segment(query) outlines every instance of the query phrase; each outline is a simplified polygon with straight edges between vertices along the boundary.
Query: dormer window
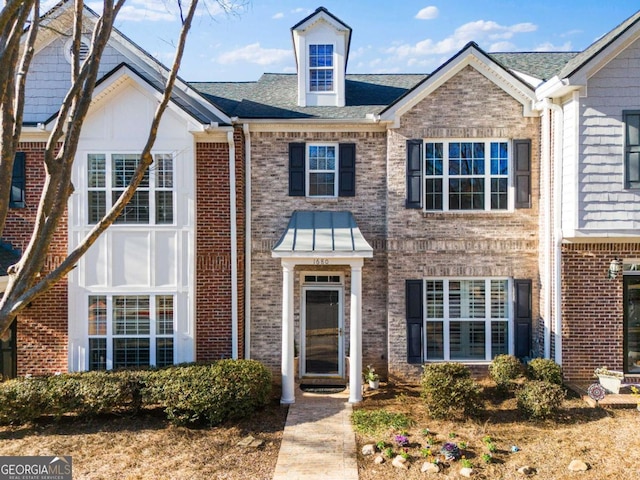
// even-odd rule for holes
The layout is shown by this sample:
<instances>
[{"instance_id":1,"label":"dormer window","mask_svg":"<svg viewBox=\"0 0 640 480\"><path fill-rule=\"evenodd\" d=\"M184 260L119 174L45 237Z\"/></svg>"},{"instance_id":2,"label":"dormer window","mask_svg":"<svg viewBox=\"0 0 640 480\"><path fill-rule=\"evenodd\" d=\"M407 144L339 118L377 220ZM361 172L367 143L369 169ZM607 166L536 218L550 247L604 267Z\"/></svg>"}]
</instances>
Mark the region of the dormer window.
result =
<instances>
[{"instance_id":1,"label":"dormer window","mask_svg":"<svg viewBox=\"0 0 640 480\"><path fill-rule=\"evenodd\" d=\"M309 46L309 81L310 79L309 90L312 92L330 92L334 90L334 76L333 45L329 44L313 44Z\"/></svg>"}]
</instances>

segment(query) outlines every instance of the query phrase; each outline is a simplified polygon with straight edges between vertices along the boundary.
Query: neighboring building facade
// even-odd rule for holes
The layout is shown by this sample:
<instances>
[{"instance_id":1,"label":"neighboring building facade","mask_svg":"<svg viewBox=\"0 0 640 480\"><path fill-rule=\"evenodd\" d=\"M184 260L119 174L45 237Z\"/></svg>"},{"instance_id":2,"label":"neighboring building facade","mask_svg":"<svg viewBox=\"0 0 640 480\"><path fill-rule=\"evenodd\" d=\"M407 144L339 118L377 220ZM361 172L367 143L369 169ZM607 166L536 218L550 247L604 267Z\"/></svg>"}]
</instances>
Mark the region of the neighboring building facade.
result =
<instances>
[{"instance_id":1,"label":"neighboring building facade","mask_svg":"<svg viewBox=\"0 0 640 480\"><path fill-rule=\"evenodd\" d=\"M291 28L298 74L265 74L256 83L182 83L162 121L149 180L117 223L95 244L68 279L20 316L17 323L17 374L116 368L247 357L258 359L282 375L284 403L294 402L295 379L336 382L349 378L350 402L361 400L361 370L369 363L390 378L417 379L425 361L462 361L482 371L497 353L556 358L569 381L589 380L594 367L605 365L640 375L640 323L638 210L635 206L640 185L640 11L582 53L485 53L472 42L429 75L347 75L351 28L322 7ZM79 145L66 233L55 243L60 255L77 244L122 189L136 161L158 94L157 63L125 38L115 33L103 62L103 73ZM2 240L20 251L37 203L40 157L48 123L62 98L50 95L27 112L24 137L26 201L13 210ZM63 39L48 37L40 39L28 92L35 100L43 89L38 76L50 68L69 69ZM65 3L49 16L62 25L70 12ZM620 269L615 279L607 280L609 266ZM32 353L41 343L45 349L42 358Z\"/></svg>"}]
</instances>

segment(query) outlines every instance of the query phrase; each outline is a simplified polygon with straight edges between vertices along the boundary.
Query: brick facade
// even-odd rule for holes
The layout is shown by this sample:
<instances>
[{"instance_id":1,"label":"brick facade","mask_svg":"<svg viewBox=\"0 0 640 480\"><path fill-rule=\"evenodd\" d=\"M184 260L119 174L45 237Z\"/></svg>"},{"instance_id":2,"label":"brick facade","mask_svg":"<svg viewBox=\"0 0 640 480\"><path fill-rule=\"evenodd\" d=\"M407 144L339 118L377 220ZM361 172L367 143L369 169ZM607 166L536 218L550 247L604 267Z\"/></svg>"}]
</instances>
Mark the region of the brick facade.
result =
<instances>
[{"instance_id":1,"label":"brick facade","mask_svg":"<svg viewBox=\"0 0 640 480\"><path fill-rule=\"evenodd\" d=\"M31 374L36 375L67 370L68 313L67 308L67 281L65 277L48 292L33 302L17 317L17 375ZM24 142L19 144L17 151L26 152L26 207L10 209L2 236L3 241L10 243L13 248L19 251L24 251L30 239L36 216L45 174L43 161L45 144L36 142ZM44 268L45 273L49 271L65 257L67 249L66 231L67 221L66 213L55 236Z\"/></svg>"},{"instance_id":2,"label":"brick facade","mask_svg":"<svg viewBox=\"0 0 640 480\"><path fill-rule=\"evenodd\" d=\"M393 376L417 379L421 372L420 366L407 364L406 357L407 345L405 311L405 280L429 277L490 277L494 276L533 280L533 318L538 319L539 274L538 269L539 240L538 229L539 195L540 118L524 117L522 105L476 70L469 65L401 117L400 128L390 131L388 139L389 160L388 169L388 292L389 367ZM444 139L451 138L476 138L531 139L532 151L531 191L532 207L510 211L463 213L459 212L425 213L421 210L405 209L406 185L405 169L406 161L406 140L424 138Z\"/></svg>"},{"instance_id":3,"label":"brick facade","mask_svg":"<svg viewBox=\"0 0 640 480\"><path fill-rule=\"evenodd\" d=\"M613 258L640 258L640 243L571 243L562 245L562 353L563 374L568 381L589 382L593 380L593 372L595 368L606 366L611 369L622 371L624 366L623 344L624 340L623 312L623 275L619 274L614 280L607 277L609 266Z\"/></svg>"},{"instance_id":4,"label":"brick facade","mask_svg":"<svg viewBox=\"0 0 640 480\"><path fill-rule=\"evenodd\" d=\"M229 167L229 143L197 143L196 148L196 261L195 269L196 285L196 361L211 361L232 356L232 316L230 200ZM242 131L237 129L234 134L237 187L236 191L237 211L238 293L238 357L244 357L244 189L244 152Z\"/></svg>"},{"instance_id":5,"label":"brick facade","mask_svg":"<svg viewBox=\"0 0 640 480\"><path fill-rule=\"evenodd\" d=\"M365 238L374 249L374 257L364 261L362 290L363 300L363 365L373 364L382 372L386 372L387 350L386 309L387 295L385 286L387 271L386 254L384 249L386 224L386 134L382 131L341 131L340 126L333 132L308 132L302 126L300 132L252 132L252 218L251 339L251 357L270 366L275 373L280 371L282 336L282 269L279 259L271 258L271 250L286 228L293 210L347 210L352 212ZM289 142L328 142L356 144L356 197L340 197L336 199L315 199L288 196L288 146ZM296 267L294 314L296 345L300 343L300 271L322 271L317 267ZM336 266L331 269L344 274L345 350L349 347L349 310L350 270L348 266Z\"/></svg>"}]
</instances>

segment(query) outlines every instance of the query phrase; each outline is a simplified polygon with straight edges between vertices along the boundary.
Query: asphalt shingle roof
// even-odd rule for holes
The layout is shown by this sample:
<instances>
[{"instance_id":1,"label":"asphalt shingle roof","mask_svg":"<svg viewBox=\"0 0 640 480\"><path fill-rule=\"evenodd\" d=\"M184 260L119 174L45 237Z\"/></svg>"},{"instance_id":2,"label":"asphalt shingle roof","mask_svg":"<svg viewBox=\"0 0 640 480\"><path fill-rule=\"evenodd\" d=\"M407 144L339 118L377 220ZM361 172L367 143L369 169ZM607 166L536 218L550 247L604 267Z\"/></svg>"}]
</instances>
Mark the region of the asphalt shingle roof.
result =
<instances>
[{"instance_id":1,"label":"asphalt shingle roof","mask_svg":"<svg viewBox=\"0 0 640 480\"><path fill-rule=\"evenodd\" d=\"M518 71L542 80L547 80L560 73L567 63L577 56L579 52L502 52L498 53L488 53L489 57L501 64L507 69Z\"/></svg>"},{"instance_id":2,"label":"asphalt shingle roof","mask_svg":"<svg viewBox=\"0 0 640 480\"><path fill-rule=\"evenodd\" d=\"M222 82L194 82L189 84L206 98L230 115L243 118L306 119L364 119L368 113L379 113L383 108L408 91L427 76L423 74L408 74L404 75L386 74L347 74L346 79L346 107L301 107L297 106L297 76L293 74L267 74L263 75L258 82L241 83L237 84Z\"/></svg>"}]
</instances>

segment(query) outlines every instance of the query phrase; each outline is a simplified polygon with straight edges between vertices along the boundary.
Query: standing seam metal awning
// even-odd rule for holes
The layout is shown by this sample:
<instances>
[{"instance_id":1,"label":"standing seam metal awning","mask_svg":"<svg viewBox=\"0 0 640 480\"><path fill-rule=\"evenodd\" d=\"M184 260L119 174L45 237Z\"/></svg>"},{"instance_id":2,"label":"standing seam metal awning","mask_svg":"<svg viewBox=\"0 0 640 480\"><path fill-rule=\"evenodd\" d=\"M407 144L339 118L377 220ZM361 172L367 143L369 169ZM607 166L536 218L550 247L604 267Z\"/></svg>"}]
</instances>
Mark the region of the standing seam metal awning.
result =
<instances>
[{"instance_id":1,"label":"standing seam metal awning","mask_svg":"<svg viewBox=\"0 0 640 480\"><path fill-rule=\"evenodd\" d=\"M373 250L361 233L351 212L347 211L294 211L285 232L272 250L272 257L308 256L312 254L320 254L332 256L365 257L369 258L373 256Z\"/></svg>"}]
</instances>

